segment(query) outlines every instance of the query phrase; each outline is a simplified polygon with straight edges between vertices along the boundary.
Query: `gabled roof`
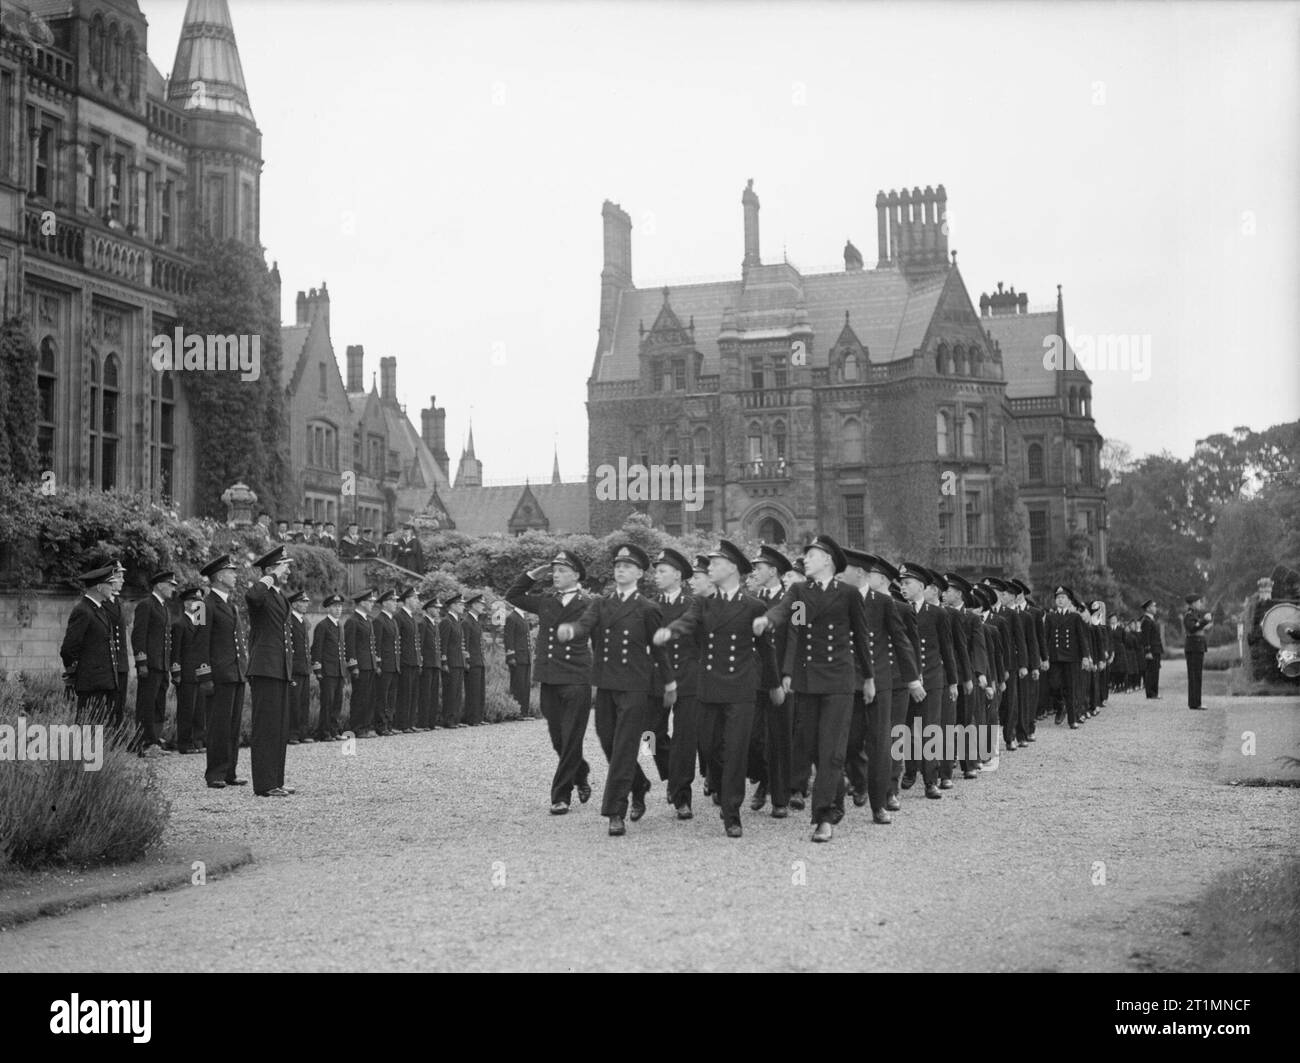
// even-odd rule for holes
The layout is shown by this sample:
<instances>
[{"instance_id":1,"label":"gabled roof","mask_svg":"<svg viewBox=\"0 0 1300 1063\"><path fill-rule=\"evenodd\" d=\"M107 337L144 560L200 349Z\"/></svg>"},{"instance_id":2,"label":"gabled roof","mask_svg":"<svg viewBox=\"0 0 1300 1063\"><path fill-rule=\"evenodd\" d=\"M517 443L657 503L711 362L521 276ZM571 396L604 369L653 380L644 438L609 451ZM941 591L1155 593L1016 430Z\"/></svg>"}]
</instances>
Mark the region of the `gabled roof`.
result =
<instances>
[{"instance_id":1,"label":"gabled roof","mask_svg":"<svg viewBox=\"0 0 1300 1063\"><path fill-rule=\"evenodd\" d=\"M1007 398L1056 396L1062 371L1044 368L1044 357L1052 348L1044 346L1044 339L1057 334L1057 315L1054 310L1033 313L992 315L980 318L980 325L1000 344ZM1065 375L1073 381L1087 380L1087 374L1082 369L1066 370ZM1067 340L1065 350L1072 353Z\"/></svg>"},{"instance_id":2,"label":"gabled roof","mask_svg":"<svg viewBox=\"0 0 1300 1063\"><path fill-rule=\"evenodd\" d=\"M589 529L588 485L583 482L566 484L511 485L490 487L460 487L447 490L439 489L439 494L458 532L474 536L510 533L510 522L527 490L531 492L548 523L548 530L553 533L586 533Z\"/></svg>"},{"instance_id":3,"label":"gabled roof","mask_svg":"<svg viewBox=\"0 0 1300 1063\"><path fill-rule=\"evenodd\" d=\"M436 487L439 491L450 490L450 486L437 462L409 419L399 406L383 402L381 406L387 426L388 445L398 453L402 476L399 489L399 498L403 497L402 492L407 489L417 490L423 499L427 499L430 487Z\"/></svg>"},{"instance_id":4,"label":"gabled roof","mask_svg":"<svg viewBox=\"0 0 1300 1063\"><path fill-rule=\"evenodd\" d=\"M282 365L291 369L288 390L292 393L296 391L303 373L306 360L307 340L313 325L297 325L293 326L282 326L281 331Z\"/></svg>"},{"instance_id":5,"label":"gabled roof","mask_svg":"<svg viewBox=\"0 0 1300 1063\"><path fill-rule=\"evenodd\" d=\"M703 374L718 373L718 341L724 309L733 309L738 330L778 335L793 328L802 311L815 335L808 353L810 366L826 366L829 351L842 329L844 311L851 311L854 332L876 363L909 357L921 345L945 286L950 270L939 270L909 279L898 267L801 276L794 266L785 263L749 268L744 280L673 287L669 289L670 304L679 321L694 318L696 346L704 358ZM620 293L611 348L597 357L593 382L636 379L639 375L640 327L657 318L663 301L663 289L631 289Z\"/></svg>"}]
</instances>

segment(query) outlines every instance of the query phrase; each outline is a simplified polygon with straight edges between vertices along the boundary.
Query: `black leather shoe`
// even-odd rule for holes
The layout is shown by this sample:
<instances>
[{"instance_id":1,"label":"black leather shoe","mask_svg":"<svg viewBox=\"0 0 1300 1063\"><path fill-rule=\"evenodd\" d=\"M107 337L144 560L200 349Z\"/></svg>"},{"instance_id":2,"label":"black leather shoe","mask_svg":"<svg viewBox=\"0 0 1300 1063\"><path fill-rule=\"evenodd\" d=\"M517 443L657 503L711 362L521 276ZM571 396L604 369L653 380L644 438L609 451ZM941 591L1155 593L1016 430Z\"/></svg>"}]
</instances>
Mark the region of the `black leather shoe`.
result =
<instances>
[{"instance_id":1,"label":"black leather shoe","mask_svg":"<svg viewBox=\"0 0 1300 1063\"><path fill-rule=\"evenodd\" d=\"M925 797L931 799L937 800L941 798L942 795L938 786L934 784L927 784L925 791Z\"/></svg>"},{"instance_id":2,"label":"black leather shoe","mask_svg":"<svg viewBox=\"0 0 1300 1063\"><path fill-rule=\"evenodd\" d=\"M823 821L816 826L812 836L812 842L828 842L832 839L833 833L833 829L832 824L828 821Z\"/></svg>"},{"instance_id":3,"label":"black leather shoe","mask_svg":"<svg viewBox=\"0 0 1300 1063\"><path fill-rule=\"evenodd\" d=\"M1076 723L1070 723L1069 725L1069 729L1078 729L1079 725Z\"/></svg>"},{"instance_id":4,"label":"black leather shoe","mask_svg":"<svg viewBox=\"0 0 1300 1063\"><path fill-rule=\"evenodd\" d=\"M953 789L954 784L951 778L942 778L939 783L939 789L944 790Z\"/></svg>"},{"instance_id":5,"label":"black leather shoe","mask_svg":"<svg viewBox=\"0 0 1300 1063\"><path fill-rule=\"evenodd\" d=\"M634 798L631 803L630 813L628 818L633 822L639 821L645 814L646 808L643 798Z\"/></svg>"},{"instance_id":6,"label":"black leather shoe","mask_svg":"<svg viewBox=\"0 0 1300 1063\"><path fill-rule=\"evenodd\" d=\"M868 799L866 794L855 791L852 796L853 804L857 807L862 807L866 805Z\"/></svg>"},{"instance_id":7,"label":"black leather shoe","mask_svg":"<svg viewBox=\"0 0 1300 1063\"><path fill-rule=\"evenodd\" d=\"M832 825L838 825L842 820L845 814L843 808L833 807L831 810L829 818Z\"/></svg>"},{"instance_id":8,"label":"black leather shoe","mask_svg":"<svg viewBox=\"0 0 1300 1063\"><path fill-rule=\"evenodd\" d=\"M1036 736L1032 734L1027 735L1025 741L1028 742L1036 742Z\"/></svg>"},{"instance_id":9,"label":"black leather shoe","mask_svg":"<svg viewBox=\"0 0 1300 1063\"><path fill-rule=\"evenodd\" d=\"M765 784L759 783L756 789L750 804L751 809L756 812L761 810L766 803L767 797L767 788Z\"/></svg>"},{"instance_id":10,"label":"black leather shoe","mask_svg":"<svg viewBox=\"0 0 1300 1063\"><path fill-rule=\"evenodd\" d=\"M738 838L742 837L743 833L741 825L738 823L734 823L726 826L726 836L729 838Z\"/></svg>"},{"instance_id":11,"label":"black leather shoe","mask_svg":"<svg viewBox=\"0 0 1300 1063\"><path fill-rule=\"evenodd\" d=\"M207 785L210 788L219 789L227 787L227 783L223 781L218 781L214 782L208 782Z\"/></svg>"},{"instance_id":12,"label":"black leather shoe","mask_svg":"<svg viewBox=\"0 0 1300 1063\"><path fill-rule=\"evenodd\" d=\"M626 832L626 827L623 819L616 816L610 816L609 822L608 832L610 836L623 836Z\"/></svg>"},{"instance_id":13,"label":"black leather shoe","mask_svg":"<svg viewBox=\"0 0 1300 1063\"><path fill-rule=\"evenodd\" d=\"M789 800L789 807L796 811L802 811L806 807L804 794L793 794Z\"/></svg>"},{"instance_id":14,"label":"black leather shoe","mask_svg":"<svg viewBox=\"0 0 1300 1063\"><path fill-rule=\"evenodd\" d=\"M900 785L902 789L908 789L912 788L916 781L916 776L904 774L902 777Z\"/></svg>"},{"instance_id":15,"label":"black leather shoe","mask_svg":"<svg viewBox=\"0 0 1300 1063\"><path fill-rule=\"evenodd\" d=\"M1064 722L1065 716L1064 712L1058 712L1055 717L1055 724L1059 726Z\"/></svg>"},{"instance_id":16,"label":"black leather shoe","mask_svg":"<svg viewBox=\"0 0 1300 1063\"><path fill-rule=\"evenodd\" d=\"M714 806L720 807L720 794L714 791L711 795L711 799Z\"/></svg>"},{"instance_id":17,"label":"black leather shoe","mask_svg":"<svg viewBox=\"0 0 1300 1063\"><path fill-rule=\"evenodd\" d=\"M584 804L588 802L592 794L592 790L589 784L583 784L577 785L577 790L580 802Z\"/></svg>"},{"instance_id":18,"label":"black leather shoe","mask_svg":"<svg viewBox=\"0 0 1300 1063\"><path fill-rule=\"evenodd\" d=\"M901 802L897 794L890 794L887 798L885 806L888 811L897 811L901 809Z\"/></svg>"},{"instance_id":19,"label":"black leather shoe","mask_svg":"<svg viewBox=\"0 0 1300 1063\"><path fill-rule=\"evenodd\" d=\"M873 812L873 822L877 824L888 825L892 823L892 817L888 811L882 809Z\"/></svg>"},{"instance_id":20,"label":"black leather shoe","mask_svg":"<svg viewBox=\"0 0 1300 1063\"><path fill-rule=\"evenodd\" d=\"M690 805L684 801L680 801L675 807L677 818L680 820L689 820L693 818L693 812Z\"/></svg>"},{"instance_id":21,"label":"black leather shoe","mask_svg":"<svg viewBox=\"0 0 1300 1063\"><path fill-rule=\"evenodd\" d=\"M224 781L227 786L242 786L248 784L248 780L243 778L237 778L235 779L228 779Z\"/></svg>"},{"instance_id":22,"label":"black leather shoe","mask_svg":"<svg viewBox=\"0 0 1300 1063\"><path fill-rule=\"evenodd\" d=\"M564 802L557 802L552 804L550 811L551 815L561 815L566 814L569 810L569 804Z\"/></svg>"},{"instance_id":23,"label":"black leather shoe","mask_svg":"<svg viewBox=\"0 0 1300 1063\"><path fill-rule=\"evenodd\" d=\"M260 793L256 793L255 796L262 797L285 797L289 796L287 792L280 788L276 787L268 791Z\"/></svg>"},{"instance_id":24,"label":"black leather shoe","mask_svg":"<svg viewBox=\"0 0 1300 1063\"><path fill-rule=\"evenodd\" d=\"M771 813L772 818L776 818L780 819L787 818L789 811L788 806L773 806Z\"/></svg>"},{"instance_id":25,"label":"black leather shoe","mask_svg":"<svg viewBox=\"0 0 1300 1063\"><path fill-rule=\"evenodd\" d=\"M979 777L981 773L976 770L965 770L963 773L963 778L968 780L980 778Z\"/></svg>"}]
</instances>

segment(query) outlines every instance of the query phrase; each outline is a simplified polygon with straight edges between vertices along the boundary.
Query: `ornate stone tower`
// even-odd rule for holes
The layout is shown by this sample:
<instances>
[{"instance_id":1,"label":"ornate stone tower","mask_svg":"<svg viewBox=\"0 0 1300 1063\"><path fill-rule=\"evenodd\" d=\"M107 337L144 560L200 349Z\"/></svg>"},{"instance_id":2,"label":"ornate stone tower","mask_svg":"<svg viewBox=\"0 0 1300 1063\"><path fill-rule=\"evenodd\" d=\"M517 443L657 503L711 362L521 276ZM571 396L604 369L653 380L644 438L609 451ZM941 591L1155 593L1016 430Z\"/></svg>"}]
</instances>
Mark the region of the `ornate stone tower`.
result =
<instances>
[{"instance_id":1,"label":"ornate stone tower","mask_svg":"<svg viewBox=\"0 0 1300 1063\"><path fill-rule=\"evenodd\" d=\"M206 232L216 238L233 238L255 247L260 245L260 175L262 167L261 136L251 111L227 0L189 0L168 89L167 99L185 110L190 122L189 183L188 213L192 232Z\"/></svg>"}]
</instances>

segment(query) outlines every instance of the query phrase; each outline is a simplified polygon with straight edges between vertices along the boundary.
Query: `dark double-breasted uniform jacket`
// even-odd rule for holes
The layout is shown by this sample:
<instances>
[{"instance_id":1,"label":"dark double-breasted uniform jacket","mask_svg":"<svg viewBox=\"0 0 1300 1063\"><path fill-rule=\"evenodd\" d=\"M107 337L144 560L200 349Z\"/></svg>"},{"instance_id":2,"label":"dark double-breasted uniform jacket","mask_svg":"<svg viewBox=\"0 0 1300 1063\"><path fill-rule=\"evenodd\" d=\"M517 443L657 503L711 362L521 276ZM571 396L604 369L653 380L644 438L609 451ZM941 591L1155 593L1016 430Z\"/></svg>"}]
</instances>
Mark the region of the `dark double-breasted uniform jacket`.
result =
<instances>
[{"instance_id":1,"label":"dark double-breasted uniform jacket","mask_svg":"<svg viewBox=\"0 0 1300 1063\"><path fill-rule=\"evenodd\" d=\"M441 670L443 666L442 661L439 625L426 614L420 616L417 624L420 636L422 666L423 670Z\"/></svg>"},{"instance_id":2,"label":"dark double-breasted uniform jacket","mask_svg":"<svg viewBox=\"0 0 1300 1063\"><path fill-rule=\"evenodd\" d=\"M402 607L396 611L395 618L399 628L401 640L400 668L423 668L422 637L417 623L418 617L414 614L409 613Z\"/></svg>"},{"instance_id":3,"label":"dark double-breasted uniform jacket","mask_svg":"<svg viewBox=\"0 0 1300 1063\"><path fill-rule=\"evenodd\" d=\"M1049 662L1057 662L1076 663L1081 662L1084 656L1092 656L1092 642L1081 615L1073 611L1053 610L1047 614L1045 621L1048 643Z\"/></svg>"},{"instance_id":4,"label":"dark double-breasted uniform jacket","mask_svg":"<svg viewBox=\"0 0 1300 1063\"><path fill-rule=\"evenodd\" d=\"M733 704L753 701L765 677L779 675L773 642L767 635L753 635L753 621L765 614L766 603L758 598L738 591L734 598L725 601L721 593L710 597L691 596L684 612L667 625L676 638L670 645L694 643L699 653L697 690L699 702L714 704ZM778 678L767 690L780 686Z\"/></svg>"},{"instance_id":5,"label":"dark double-breasted uniform jacket","mask_svg":"<svg viewBox=\"0 0 1300 1063\"><path fill-rule=\"evenodd\" d=\"M1030 660L1028 667L1032 670L1040 668L1042 660L1051 660L1046 656L1047 646L1046 638L1045 611L1036 606L1026 604L1021 614L1029 618L1029 625L1026 630L1027 649ZM1029 638L1032 632L1034 642L1030 643Z\"/></svg>"},{"instance_id":6,"label":"dark double-breasted uniform jacket","mask_svg":"<svg viewBox=\"0 0 1300 1063\"><path fill-rule=\"evenodd\" d=\"M592 658L589 642L577 639L562 643L556 637L556 628L563 623L576 623L593 599L583 591L577 589L566 606L554 589L540 594L531 593L536 582L525 573L517 578L506 593L506 600L511 605L537 615L539 624L537 636L533 678L540 683L559 685L591 684Z\"/></svg>"},{"instance_id":7,"label":"dark double-breasted uniform jacket","mask_svg":"<svg viewBox=\"0 0 1300 1063\"><path fill-rule=\"evenodd\" d=\"M467 668L484 667L484 661L482 635L482 628L478 617L467 610L462 620L463 640Z\"/></svg>"},{"instance_id":8,"label":"dark double-breasted uniform jacket","mask_svg":"<svg viewBox=\"0 0 1300 1063\"><path fill-rule=\"evenodd\" d=\"M636 590L623 600L615 591L590 601L580 617L572 623L575 641L590 637L592 645L593 670L592 683L600 689L628 692L638 691L651 692L654 680L652 673L658 670L660 683L665 684L673 680L667 650L653 644L653 635L663 625L660 607Z\"/></svg>"},{"instance_id":9,"label":"dark double-breasted uniform jacket","mask_svg":"<svg viewBox=\"0 0 1300 1063\"><path fill-rule=\"evenodd\" d=\"M373 618L376 635L378 654L376 661L376 671L383 673L399 673L402 650L402 633L395 618L382 611Z\"/></svg>"},{"instance_id":10,"label":"dark double-breasted uniform jacket","mask_svg":"<svg viewBox=\"0 0 1300 1063\"><path fill-rule=\"evenodd\" d=\"M249 658L248 639L243 622L233 597L223 601L220 593L215 589L205 597L206 618L209 629L208 650L208 663L213 683L240 683L249 675Z\"/></svg>"},{"instance_id":11,"label":"dark double-breasted uniform jacket","mask_svg":"<svg viewBox=\"0 0 1300 1063\"><path fill-rule=\"evenodd\" d=\"M465 669L467 665L464 647L464 628L461 620L449 613L440 620L439 629L444 670Z\"/></svg>"},{"instance_id":12,"label":"dark double-breasted uniform jacket","mask_svg":"<svg viewBox=\"0 0 1300 1063\"><path fill-rule=\"evenodd\" d=\"M73 671L73 682L76 693L90 693L114 691L117 687L119 669L125 670L125 662L120 660L123 649L120 643L120 633L116 619L104 606L83 595L74 606L69 618L60 653L65 668Z\"/></svg>"},{"instance_id":13,"label":"dark double-breasted uniform jacket","mask_svg":"<svg viewBox=\"0 0 1300 1063\"><path fill-rule=\"evenodd\" d=\"M1031 667L1029 660L1029 647L1024 619L1020 611L1007 607L999 607L994 613L1006 622L1010 663L1009 670L1013 679L1017 677L1019 669Z\"/></svg>"},{"instance_id":14,"label":"dark double-breasted uniform jacket","mask_svg":"<svg viewBox=\"0 0 1300 1063\"><path fill-rule=\"evenodd\" d=\"M1150 614L1144 614L1141 620L1140 633L1144 654L1149 653L1157 663L1161 660L1164 647L1159 623Z\"/></svg>"},{"instance_id":15,"label":"dark double-breasted uniform jacket","mask_svg":"<svg viewBox=\"0 0 1300 1063\"><path fill-rule=\"evenodd\" d=\"M131 644L137 668L142 666L154 671L166 673L170 668L172 660L172 642L171 619L167 605L154 594L150 594L138 603L134 611L131 636Z\"/></svg>"},{"instance_id":16,"label":"dark double-breasted uniform jacket","mask_svg":"<svg viewBox=\"0 0 1300 1063\"><path fill-rule=\"evenodd\" d=\"M953 651L951 628L944 620L941 607L924 601L918 610L910 603L901 607L912 612L915 617L919 647L918 666L928 692L942 680L943 684L951 686L958 682L957 662Z\"/></svg>"},{"instance_id":17,"label":"dark double-breasted uniform jacket","mask_svg":"<svg viewBox=\"0 0 1300 1063\"><path fill-rule=\"evenodd\" d=\"M985 675L991 685L1001 682L1006 671L1004 656L1005 652L1005 639L999 628L983 616L972 613L971 616L974 623L972 637L977 633L984 644L986 669Z\"/></svg>"},{"instance_id":18,"label":"dark double-breasted uniform jacket","mask_svg":"<svg viewBox=\"0 0 1300 1063\"><path fill-rule=\"evenodd\" d=\"M997 671L996 678L997 682L1007 682L1014 674L1013 647L1013 634L1010 623L1005 614L991 609L984 618L984 624L988 640L996 644Z\"/></svg>"},{"instance_id":19,"label":"dark double-breasted uniform jacket","mask_svg":"<svg viewBox=\"0 0 1300 1063\"><path fill-rule=\"evenodd\" d=\"M878 694L889 694L892 689L904 687L919 678L917 656L899 608L891 596L868 587L861 591L873 668ZM860 674L854 678L859 686L866 678Z\"/></svg>"},{"instance_id":20,"label":"dark double-breasted uniform jacket","mask_svg":"<svg viewBox=\"0 0 1300 1063\"><path fill-rule=\"evenodd\" d=\"M760 637L770 642L773 652L771 658L772 667L769 671L766 666L767 656L763 654L764 670L758 692L769 691L782 684L781 667L785 657L786 647L790 632L789 624L777 628L769 627ZM763 604L765 610L779 602L784 595L784 587L778 587L761 589L752 595Z\"/></svg>"},{"instance_id":21,"label":"dark double-breasted uniform jacket","mask_svg":"<svg viewBox=\"0 0 1300 1063\"><path fill-rule=\"evenodd\" d=\"M696 698L698 694L699 670L699 647L696 639L675 639L664 647L673 679L678 683L678 697ZM658 596L657 604L660 610L663 626L668 626L687 612L693 597L682 589L674 602L669 603L663 594ZM663 694L664 682L662 677L657 671L653 678L652 694L657 695Z\"/></svg>"},{"instance_id":22,"label":"dark double-breasted uniform jacket","mask_svg":"<svg viewBox=\"0 0 1300 1063\"><path fill-rule=\"evenodd\" d=\"M344 650L348 667L355 668L359 671L375 671L378 654L377 638L372 620L355 609L344 623Z\"/></svg>"},{"instance_id":23,"label":"dark double-breasted uniform jacket","mask_svg":"<svg viewBox=\"0 0 1300 1063\"><path fill-rule=\"evenodd\" d=\"M305 677L311 673L310 648L305 618L299 616L290 609L290 625L293 657L292 664L292 675L296 677Z\"/></svg>"},{"instance_id":24,"label":"dark double-breasted uniform jacket","mask_svg":"<svg viewBox=\"0 0 1300 1063\"><path fill-rule=\"evenodd\" d=\"M275 588L259 580L250 587L245 598L249 616L249 654L247 674L251 677L260 677L289 681L293 674L293 639L290 615L292 611L286 597Z\"/></svg>"},{"instance_id":25,"label":"dark double-breasted uniform jacket","mask_svg":"<svg viewBox=\"0 0 1300 1063\"><path fill-rule=\"evenodd\" d=\"M790 621L781 675L791 677L794 692L813 695L854 693L856 677L874 678L868 632L862 596L856 588L833 578L825 587L812 580L792 585L778 602L766 611L769 624L780 626Z\"/></svg>"},{"instance_id":26,"label":"dark double-breasted uniform jacket","mask_svg":"<svg viewBox=\"0 0 1300 1063\"><path fill-rule=\"evenodd\" d=\"M957 616L958 625L961 630L966 643L972 681L978 683L978 676L984 676L987 680L991 675L990 655L982 618L974 612L962 611Z\"/></svg>"},{"instance_id":27,"label":"dark double-breasted uniform jacket","mask_svg":"<svg viewBox=\"0 0 1300 1063\"><path fill-rule=\"evenodd\" d=\"M181 683L200 683L211 679L211 670L208 664L210 625L197 623L187 614L183 612L180 618L173 626L173 660L179 667L179 675Z\"/></svg>"},{"instance_id":28,"label":"dark double-breasted uniform jacket","mask_svg":"<svg viewBox=\"0 0 1300 1063\"><path fill-rule=\"evenodd\" d=\"M946 619L959 682L964 683L969 680L973 681L974 677L970 663L968 643L961 610L941 604L941 619Z\"/></svg>"},{"instance_id":29,"label":"dark double-breasted uniform jacket","mask_svg":"<svg viewBox=\"0 0 1300 1063\"><path fill-rule=\"evenodd\" d=\"M317 623L312 633L310 656L313 670L318 678L342 678L347 672L347 660L344 634L339 623L327 615Z\"/></svg>"},{"instance_id":30,"label":"dark double-breasted uniform jacket","mask_svg":"<svg viewBox=\"0 0 1300 1063\"><path fill-rule=\"evenodd\" d=\"M1194 653L1206 653L1206 637L1201 632L1209 625L1210 621L1205 619L1204 614L1199 614L1189 607L1183 616L1183 624L1185 635L1184 651Z\"/></svg>"},{"instance_id":31,"label":"dark double-breasted uniform jacket","mask_svg":"<svg viewBox=\"0 0 1300 1063\"><path fill-rule=\"evenodd\" d=\"M505 653L508 664L523 665L531 663L531 649L527 621L513 609L506 614L503 633Z\"/></svg>"}]
</instances>

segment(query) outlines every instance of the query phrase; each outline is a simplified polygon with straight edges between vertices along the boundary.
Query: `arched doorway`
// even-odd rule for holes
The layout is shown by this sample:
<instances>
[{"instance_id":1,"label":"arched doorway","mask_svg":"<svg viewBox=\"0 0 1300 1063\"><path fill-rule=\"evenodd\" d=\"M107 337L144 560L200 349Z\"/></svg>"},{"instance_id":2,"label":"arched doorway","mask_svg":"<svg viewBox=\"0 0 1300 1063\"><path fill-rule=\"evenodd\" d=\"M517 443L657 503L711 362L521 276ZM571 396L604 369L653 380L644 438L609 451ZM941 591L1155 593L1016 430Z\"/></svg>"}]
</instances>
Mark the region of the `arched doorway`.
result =
<instances>
[{"instance_id":1,"label":"arched doorway","mask_svg":"<svg viewBox=\"0 0 1300 1063\"><path fill-rule=\"evenodd\" d=\"M760 521L756 529L757 538L766 544L784 544L787 540L787 535L785 527L778 519L769 516Z\"/></svg>"}]
</instances>

